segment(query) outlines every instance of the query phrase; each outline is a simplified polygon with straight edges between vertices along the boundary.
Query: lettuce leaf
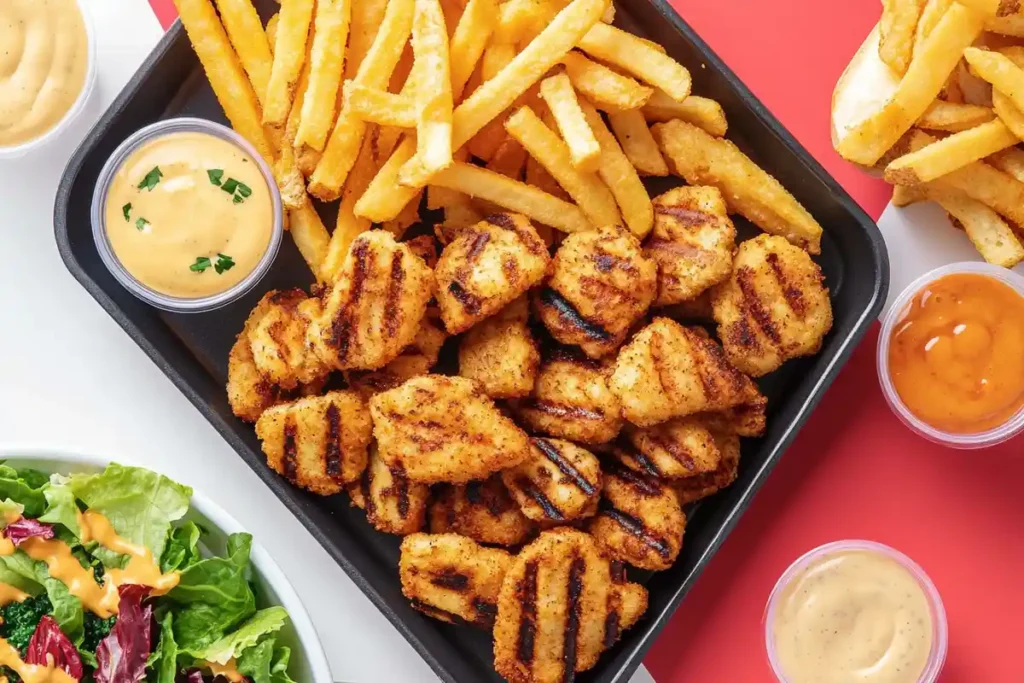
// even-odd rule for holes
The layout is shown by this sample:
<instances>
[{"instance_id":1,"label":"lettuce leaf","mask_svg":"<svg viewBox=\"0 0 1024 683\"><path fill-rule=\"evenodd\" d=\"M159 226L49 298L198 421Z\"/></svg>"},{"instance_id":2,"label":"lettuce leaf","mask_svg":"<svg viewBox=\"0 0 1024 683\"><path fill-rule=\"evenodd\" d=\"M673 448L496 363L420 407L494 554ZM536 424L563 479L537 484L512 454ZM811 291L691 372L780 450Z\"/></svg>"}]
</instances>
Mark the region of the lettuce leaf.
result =
<instances>
[{"instance_id":1,"label":"lettuce leaf","mask_svg":"<svg viewBox=\"0 0 1024 683\"><path fill-rule=\"evenodd\" d=\"M19 576L28 581L44 589L53 606L52 615L64 633L74 643L81 644L84 634L84 615L81 601L72 595L64 583L50 576L45 563L34 561L23 552L19 551L11 555L0 557L1 562L9 579ZM33 592L26 588L21 588L27 592Z\"/></svg>"},{"instance_id":2,"label":"lettuce leaf","mask_svg":"<svg viewBox=\"0 0 1024 683\"><path fill-rule=\"evenodd\" d=\"M289 675L288 672L291 650L287 647L282 647L275 650L274 660L271 666L271 679L272 683L296 683Z\"/></svg>"},{"instance_id":3,"label":"lettuce leaf","mask_svg":"<svg viewBox=\"0 0 1024 683\"><path fill-rule=\"evenodd\" d=\"M175 528L172 532L161 560L161 570L165 573L186 568L200 561L201 557L198 549L198 545L202 532L201 528L193 522L189 521L180 527Z\"/></svg>"},{"instance_id":4,"label":"lettuce leaf","mask_svg":"<svg viewBox=\"0 0 1024 683\"><path fill-rule=\"evenodd\" d=\"M43 490L47 505L45 512L39 517L40 521L53 524L61 524L66 528L77 538L81 538L81 532L77 517L78 509L73 491L69 485L69 478L55 473L50 479L49 483Z\"/></svg>"},{"instance_id":5,"label":"lettuce leaf","mask_svg":"<svg viewBox=\"0 0 1024 683\"><path fill-rule=\"evenodd\" d=\"M178 650L173 631L173 613L168 611L161 622L161 627L158 644L150 663L155 670L156 676L155 683L174 683L178 671L177 662Z\"/></svg>"},{"instance_id":6,"label":"lettuce leaf","mask_svg":"<svg viewBox=\"0 0 1024 683\"><path fill-rule=\"evenodd\" d=\"M75 497L85 503L89 508L106 516L118 534L132 542L143 545L151 550L155 558L162 557L173 522L182 518L189 508L192 488L177 483L164 476L142 468L128 467L112 463L100 474L73 474L68 483ZM109 567L115 561L106 553L96 553Z\"/></svg>"},{"instance_id":7,"label":"lettuce leaf","mask_svg":"<svg viewBox=\"0 0 1024 683\"><path fill-rule=\"evenodd\" d=\"M209 558L198 561L181 572L178 585L165 597L183 607L175 615L174 634L180 650L189 653L201 652L256 612L255 597L247 580L252 538L248 533L230 535L227 544L228 557L222 558Z\"/></svg>"},{"instance_id":8,"label":"lettuce leaf","mask_svg":"<svg viewBox=\"0 0 1024 683\"><path fill-rule=\"evenodd\" d=\"M286 647L274 648L274 635L261 640L258 644L243 651L236 661L236 666L239 672L247 677L254 683L295 683L288 674L288 667L290 659L290 649Z\"/></svg>"},{"instance_id":9,"label":"lettuce leaf","mask_svg":"<svg viewBox=\"0 0 1024 683\"><path fill-rule=\"evenodd\" d=\"M27 478L10 466L0 464L0 499L6 499L24 506L24 515L33 518L38 517L46 509L46 501L42 489L46 482L45 477L41 484L35 470L25 470Z\"/></svg>"},{"instance_id":10,"label":"lettuce leaf","mask_svg":"<svg viewBox=\"0 0 1024 683\"><path fill-rule=\"evenodd\" d=\"M254 647L265 636L279 631L284 625L287 619L287 612L281 606L274 606L257 612L236 630L224 636L201 651L189 653L197 658L221 664L227 663L230 659L238 657L245 650Z\"/></svg>"},{"instance_id":11,"label":"lettuce leaf","mask_svg":"<svg viewBox=\"0 0 1024 683\"><path fill-rule=\"evenodd\" d=\"M0 500L0 529L6 528L7 524L7 516L10 515L15 518L23 515L24 510L24 506L9 499Z\"/></svg>"}]
</instances>

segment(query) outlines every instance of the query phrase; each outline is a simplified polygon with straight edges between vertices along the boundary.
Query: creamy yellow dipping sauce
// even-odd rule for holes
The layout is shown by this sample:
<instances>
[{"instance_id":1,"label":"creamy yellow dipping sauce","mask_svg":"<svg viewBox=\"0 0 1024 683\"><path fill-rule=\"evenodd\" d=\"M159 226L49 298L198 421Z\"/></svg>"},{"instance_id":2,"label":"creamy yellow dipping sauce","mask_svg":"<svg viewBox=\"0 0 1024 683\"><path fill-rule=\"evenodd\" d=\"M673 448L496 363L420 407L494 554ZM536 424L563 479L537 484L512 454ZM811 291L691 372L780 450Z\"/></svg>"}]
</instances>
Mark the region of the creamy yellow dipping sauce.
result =
<instances>
[{"instance_id":1,"label":"creamy yellow dipping sauce","mask_svg":"<svg viewBox=\"0 0 1024 683\"><path fill-rule=\"evenodd\" d=\"M105 203L105 227L112 249L123 267L140 283L160 293L181 298L200 298L224 292L240 282L256 268L271 242L275 216L270 190L255 160L231 142L206 133L182 132L166 135L143 145L128 157L113 178Z\"/></svg>"},{"instance_id":2,"label":"creamy yellow dipping sauce","mask_svg":"<svg viewBox=\"0 0 1024 683\"><path fill-rule=\"evenodd\" d=\"M88 37L83 17L75 0L0 0L0 146L10 147L25 143L41 136L56 126L73 106L83 89L89 65Z\"/></svg>"},{"instance_id":3,"label":"creamy yellow dipping sauce","mask_svg":"<svg viewBox=\"0 0 1024 683\"><path fill-rule=\"evenodd\" d=\"M826 555L813 562L793 578L779 596L771 628L781 669L791 683L917 683L927 664L933 641L933 626L929 600L917 579L898 562L876 552L861 550L846 550Z\"/></svg>"}]
</instances>

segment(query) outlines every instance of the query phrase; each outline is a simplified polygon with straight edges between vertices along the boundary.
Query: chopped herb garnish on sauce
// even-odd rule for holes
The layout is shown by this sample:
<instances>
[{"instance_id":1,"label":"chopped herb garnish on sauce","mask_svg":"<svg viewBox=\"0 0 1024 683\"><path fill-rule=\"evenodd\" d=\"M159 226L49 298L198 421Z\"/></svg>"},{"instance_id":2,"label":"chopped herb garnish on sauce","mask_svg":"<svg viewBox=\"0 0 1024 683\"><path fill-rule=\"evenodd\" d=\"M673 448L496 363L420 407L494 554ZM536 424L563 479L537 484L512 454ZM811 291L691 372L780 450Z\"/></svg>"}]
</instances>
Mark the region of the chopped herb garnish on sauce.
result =
<instances>
[{"instance_id":1,"label":"chopped herb garnish on sauce","mask_svg":"<svg viewBox=\"0 0 1024 683\"><path fill-rule=\"evenodd\" d=\"M218 258L215 266L215 271L219 274L231 269L235 264L231 257L223 254L218 253Z\"/></svg>"},{"instance_id":2,"label":"chopped herb garnish on sauce","mask_svg":"<svg viewBox=\"0 0 1024 683\"><path fill-rule=\"evenodd\" d=\"M197 257L195 262L190 266L190 270L194 272L200 273L210 268L212 264L210 258L206 257Z\"/></svg>"},{"instance_id":3,"label":"chopped herb garnish on sauce","mask_svg":"<svg viewBox=\"0 0 1024 683\"><path fill-rule=\"evenodd\" d=\"M223 169L208 169L207 172L211 184L218 186L221 186L222 182L222 178L224 173Z\"/></svg>"},{"instance_id":4,"label":"chopped herb garnish on sauce","mask_svg":"<svg viewBox=\"0 0 1024 683\"><path fill-rule=\"evenodd\" d=\"M252 194L251 188L245 184L233 178L228 178L221 186L221 190L233 195L233 203L237 204L241 203Z\"/></svg>"},{"instance_id":5,"label":"chopped herb garnish on sauce","mask_svg":"<svg viewBox=\"0 0 1024 683\"><path fill-rule=\"evenodd\" d=\"M136 226L137 230L141 231L145 229L151 223L143 217L139 217L136 221Z\"/></svg>"},{"instance_id":6,"label":"chopped herb garnish on sauce","mask_svg":"<svg viewBox=\"0 0 1024 683\"><path fill-rule=\"evenodd\" d=\"M163 176L159 166L155 166L143 179L138 186L138 189L144 189L151 191L160 181Z\"/></svg>"},{"instance_id":7,"label":"chopped herb garnish on sauce","mask_svg":"<svg viewBox=\"0 0 1024 683\"><path fill-rule=\"evenodd\" d=\"M132 207L132 203L126 203L122 208L123 215L126 222L130 222L130 214Z\"/></svg>"}]
</instances>

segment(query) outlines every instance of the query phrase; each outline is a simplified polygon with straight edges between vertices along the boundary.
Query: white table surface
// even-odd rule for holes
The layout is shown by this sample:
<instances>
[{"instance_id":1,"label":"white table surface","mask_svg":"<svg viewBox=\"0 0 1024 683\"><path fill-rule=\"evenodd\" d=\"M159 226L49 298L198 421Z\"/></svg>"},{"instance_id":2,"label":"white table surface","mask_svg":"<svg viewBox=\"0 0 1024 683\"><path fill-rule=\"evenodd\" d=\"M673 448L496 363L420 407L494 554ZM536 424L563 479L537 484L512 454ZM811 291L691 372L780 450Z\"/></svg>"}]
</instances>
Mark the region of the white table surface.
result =
<instances>
[{"instance_id":1,"label":"white table surface","mask_svg":"<svg viewBox=\"0 0 1024 683\"><path fill-rule=\"evenodd\" d=\"M207 493L240 521L272 555L292 581L318 629L336 680L361 683L437 681L425 663L229 446L65 269L55 245L52 224L53 202L58 181L71 152L162 35L161 29L145 0L87 0L97 29L99 77L91 108L76 127L33 158L0 162L0 199L3 260L0 269L0 438L4 445L54 446L154 468ZM653 682L646 670L639 671L634 683Z\"/></svg>"}]
</instances>

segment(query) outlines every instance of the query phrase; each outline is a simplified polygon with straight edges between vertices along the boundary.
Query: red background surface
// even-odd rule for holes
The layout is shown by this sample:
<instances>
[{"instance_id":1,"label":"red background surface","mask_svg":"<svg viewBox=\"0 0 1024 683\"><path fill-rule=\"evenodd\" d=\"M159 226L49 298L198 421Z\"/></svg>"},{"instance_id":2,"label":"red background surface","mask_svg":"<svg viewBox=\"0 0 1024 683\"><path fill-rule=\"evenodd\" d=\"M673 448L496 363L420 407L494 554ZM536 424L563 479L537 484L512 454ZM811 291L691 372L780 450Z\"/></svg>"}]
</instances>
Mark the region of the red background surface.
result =
<instances>
[{"instance_id":1,"label":"red background surface","mask_svg":"<svg viewBox=\"0 0 1024 683\"><path fill-rule=\"evenodd\" d=\"M1020 654L1024 632L1024 590L1019 579L1024 569L1024 508L1021 503L1024 474L1024 439L985 451L957 452L927 443L907 431L886 406L875 376L874 353L878 330L876 324L736 528L658 640L645 662L658 683L759 683L773 680L764 652L762 618L765 602L777 578L794 559L816 545L841 538L866 538L893 545L917 560L928 572L944 598L950 624L950 650L942 683L1022 683L1024 662ZM843 163L831 149L828 122L831 90L846 64L879 16L878 0L827 2L816 0L672 0L675 7L872 217L878 218L890 198L886 187ZM171 0L150 0L165 27L175 17Z\"/></svg>"}]
</instances>

